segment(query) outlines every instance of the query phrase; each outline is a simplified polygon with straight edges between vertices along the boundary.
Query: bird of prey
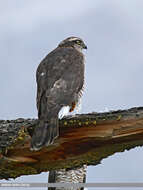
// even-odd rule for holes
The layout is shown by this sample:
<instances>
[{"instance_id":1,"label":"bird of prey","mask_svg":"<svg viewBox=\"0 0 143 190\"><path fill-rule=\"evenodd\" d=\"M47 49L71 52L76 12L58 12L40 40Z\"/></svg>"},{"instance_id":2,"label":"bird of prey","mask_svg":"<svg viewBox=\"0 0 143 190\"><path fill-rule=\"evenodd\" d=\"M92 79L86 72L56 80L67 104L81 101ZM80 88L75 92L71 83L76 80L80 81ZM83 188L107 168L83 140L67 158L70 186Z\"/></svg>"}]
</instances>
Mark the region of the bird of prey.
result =
<instances>
[{"instance_id":1,"label":"bird of prey","mask_svg":"<svg viewBox=\"0 0 143 190\"><path fill-rule=\"evenodd\" d=\"M63 106L70 106L70 112L74 110L82 93L84 82L84 56L82 52L83 49L87 49L87 47L81 38L75 37L69 37L61 42L56 49L51 52L42 60L37 69L36 75L37 87L37 104L39 123L35 128L32 138L31 143L31 149L36 151L41 149L42 147L47 146L53 143L55 139L59 136L58 117L59 112Z\"/></svg>"}]
</instances>

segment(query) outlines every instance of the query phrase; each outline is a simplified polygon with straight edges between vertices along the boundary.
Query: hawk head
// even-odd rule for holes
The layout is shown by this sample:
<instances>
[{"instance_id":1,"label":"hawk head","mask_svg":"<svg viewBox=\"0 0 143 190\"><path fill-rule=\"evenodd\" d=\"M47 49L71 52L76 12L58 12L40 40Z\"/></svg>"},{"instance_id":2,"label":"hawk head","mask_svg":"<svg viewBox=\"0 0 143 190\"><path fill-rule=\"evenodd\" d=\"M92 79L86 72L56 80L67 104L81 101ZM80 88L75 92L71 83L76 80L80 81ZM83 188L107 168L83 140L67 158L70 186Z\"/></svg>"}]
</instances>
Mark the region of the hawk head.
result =
<instances>
[{"instance_id":1,"label":"hawk head","mask_svg":"<svg viewBox=\"0 0 143 190\"><path fill-rule=\"evenodd\" d=\"M61 42L58 46L59 47L71 47L76 48L76 49L81 51L83 49L87 49L87 47L81 38L77 37L71 37L67 38Z\"/></svg>"}]
</instances>

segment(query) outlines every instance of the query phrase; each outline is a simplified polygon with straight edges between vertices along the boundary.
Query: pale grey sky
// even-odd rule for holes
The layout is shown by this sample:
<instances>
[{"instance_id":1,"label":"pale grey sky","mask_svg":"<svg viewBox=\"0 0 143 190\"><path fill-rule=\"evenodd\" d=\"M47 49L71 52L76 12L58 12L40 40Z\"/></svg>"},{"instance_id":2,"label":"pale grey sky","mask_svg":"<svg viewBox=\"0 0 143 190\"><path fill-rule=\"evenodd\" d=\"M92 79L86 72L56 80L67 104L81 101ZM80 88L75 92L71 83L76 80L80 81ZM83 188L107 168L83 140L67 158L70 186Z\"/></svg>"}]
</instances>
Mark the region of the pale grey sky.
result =
<instances>
[{"instance_id":1,"label":"pale grey sky","mask_svg":"<svg viewBox=\"0 0 143 190\"><path fill-rule=\"evenodd\" d=\"M13 119L19 117L29 118L30 117L37 117L36 102L35 104L36 91L35 72L38 65L45 55L55 48L60 41L69 36L78 36L84 39L89 49L85 52L86 62L85 91L82 102L82 112L102 111L106 109L121 109L143 105L143 89L142 82L143 60L143 10L143 0L88 0L90 1L76 0L69 1L63 0L59 1L41 0L42 1L34 0L12 0L4 0L0 2L0 56L1 60L0 64L1 68L0 74L1 88L1 97L0 101L1 111L1 119ZM127 181L140 180L143 176L142 174L141 161L137 162L135 167L137 175L132 171L133 161L143 156L143 152L141 148L137 148L128 152L118 154L103 161L101 165L94 167L89 167L87 181L99 181L103 179L109 181L115 180L116 181L125 179ZM118 173L120 168L121 175ZM26 178L20 178L21 181Z\"/></svg>"}]
</instances>

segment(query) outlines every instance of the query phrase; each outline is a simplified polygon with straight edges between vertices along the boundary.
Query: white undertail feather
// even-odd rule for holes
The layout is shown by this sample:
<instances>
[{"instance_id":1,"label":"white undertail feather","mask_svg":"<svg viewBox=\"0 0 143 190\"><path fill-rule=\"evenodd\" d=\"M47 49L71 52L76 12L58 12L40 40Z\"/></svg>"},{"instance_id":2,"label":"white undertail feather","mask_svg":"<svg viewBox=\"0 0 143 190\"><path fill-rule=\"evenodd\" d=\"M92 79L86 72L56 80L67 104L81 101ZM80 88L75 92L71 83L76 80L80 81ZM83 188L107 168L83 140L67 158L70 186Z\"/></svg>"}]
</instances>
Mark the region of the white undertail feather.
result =
<instances>
[{"instance_id":1,"label":"white undertail feather","mask_svg":"<svg viewBox=\"0 0 143 190\"><path fill-rule=\"evenodd\" d=\"M69 113L70 107L69 106L66 106L62 107L58 115L59 119L62 119L63 117L68 115Z\"/></svg>"},{"instance_id":2,"label":"white undertail feather","mask_svg":"<svg viewBox=\"0 0 143 190\"><path fill-rule=\"evenodd\" d=\"M58 115L58 118L61 119L65 116L69 115L70 112L70 116L71 114L71 113L70 111L69 113L70 107L69 106L65 106L63 107L62 107ZM81 99L80 97L78 102L79 103L77 103L75 108L73 112L72 111L72 115L77 114L79 114L81 111L82 106L81 105Z\"/></svg>"}]
</instances>

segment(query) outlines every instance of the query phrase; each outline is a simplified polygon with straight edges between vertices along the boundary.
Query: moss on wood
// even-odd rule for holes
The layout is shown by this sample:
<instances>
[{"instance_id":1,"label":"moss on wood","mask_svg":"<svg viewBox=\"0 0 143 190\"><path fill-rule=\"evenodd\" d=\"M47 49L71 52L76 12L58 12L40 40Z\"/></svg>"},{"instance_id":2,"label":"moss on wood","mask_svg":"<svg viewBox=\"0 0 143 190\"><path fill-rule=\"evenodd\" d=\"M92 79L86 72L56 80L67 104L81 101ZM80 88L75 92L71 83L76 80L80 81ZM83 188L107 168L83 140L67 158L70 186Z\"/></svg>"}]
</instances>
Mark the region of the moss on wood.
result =
<instances>
[{"instance_id":1,"label":"moss on wood","mask_svg":"<svg viewBox=\"0 0 143 190\"><path fill-rule=\"evenodd\" d=\"M32 119L20 119L8 121L1 120L0 123L0 178L2 179L15 178L19 176L24 175L37 174L44 171L55 170L65 168L69 169L78 167L84 164L91 165L96 165L101 162L102 159L112 155L117 152L123 152L124 150L128 150L137 146L143 146L143 107L138 108L134 108L127 110L122 110L103 113L94 113L77 115L73 116L69 116L61 120L60 121L60 137L56 140L54 144L37 152L30 151L30 145L31 137L38 120Z\"/></svg>"}]
</instances>

